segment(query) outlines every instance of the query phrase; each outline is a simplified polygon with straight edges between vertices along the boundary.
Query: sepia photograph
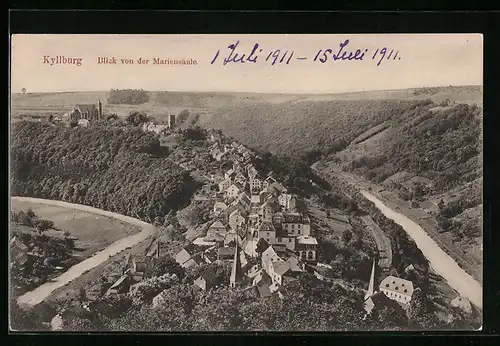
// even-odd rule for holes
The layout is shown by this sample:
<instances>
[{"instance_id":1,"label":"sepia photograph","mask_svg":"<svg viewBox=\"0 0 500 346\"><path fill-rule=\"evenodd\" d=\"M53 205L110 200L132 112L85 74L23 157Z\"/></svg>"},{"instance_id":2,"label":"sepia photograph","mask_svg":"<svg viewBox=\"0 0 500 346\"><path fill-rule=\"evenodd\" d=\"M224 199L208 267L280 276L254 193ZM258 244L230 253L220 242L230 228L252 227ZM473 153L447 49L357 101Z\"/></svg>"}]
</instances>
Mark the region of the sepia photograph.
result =
<instances>
[{"instance_id":1,"label":"sepia photograph","mask_svg":"<svg viewBox=\"0 0 500 346\"><path fill-rule=\"evenodd\" d=\"M443 34L69 35L16 34L10 37L9 240L9 328L15 332L222 332L481 331L483 323L483 40L482 34Z\"/></svg>"}]
</instances>

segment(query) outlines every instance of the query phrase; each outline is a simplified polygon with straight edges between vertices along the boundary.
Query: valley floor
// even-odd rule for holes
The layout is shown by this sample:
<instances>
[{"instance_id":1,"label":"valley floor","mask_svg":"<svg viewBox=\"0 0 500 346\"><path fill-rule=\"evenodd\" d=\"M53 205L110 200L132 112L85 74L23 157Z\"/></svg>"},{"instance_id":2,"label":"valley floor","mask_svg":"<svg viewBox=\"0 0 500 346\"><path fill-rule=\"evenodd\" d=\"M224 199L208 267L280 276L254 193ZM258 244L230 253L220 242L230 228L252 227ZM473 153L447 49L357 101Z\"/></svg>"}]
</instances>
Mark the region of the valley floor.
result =
<instances>
[{"instance_id":1,"label":"valley floor","mask_svg":"<svg viewBox=\"0 0 500 346\"><path fill-rule=\"evenodd\" d=\"M324 168L318 167L316 171L321 175L326 176L331 175L349 184L369 191L389 207L403 214L426 230L429 236L468 273L482 284L482 261L479 262L458 246L454 244L451 235L438 232L438 226L435 218L424 209L420 207L416 208L410 206L409 202L400 199L396 193L387 190L383 187L368 181L353 174L344 172L337 165L331 164Z\"/></svg>"}]
</instances>

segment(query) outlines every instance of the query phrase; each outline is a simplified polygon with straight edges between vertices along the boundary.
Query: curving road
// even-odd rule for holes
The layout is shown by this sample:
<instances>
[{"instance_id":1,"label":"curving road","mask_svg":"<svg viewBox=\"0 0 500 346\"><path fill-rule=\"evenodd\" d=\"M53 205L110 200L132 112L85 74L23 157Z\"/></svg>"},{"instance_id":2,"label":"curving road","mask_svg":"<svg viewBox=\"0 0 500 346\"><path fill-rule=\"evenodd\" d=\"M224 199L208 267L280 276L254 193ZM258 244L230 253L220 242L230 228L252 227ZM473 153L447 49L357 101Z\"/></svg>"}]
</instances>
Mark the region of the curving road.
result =
<instances>
[{"instance_id":1,"label":"curving road","mask_svg":"<svg viewBox=\"0 0 500 346\"><path fill-rule=\"evenodd\" d=\"M376 197L367 191L362 190L361 193L379 209L386 217L391 219L402 227L415 242L418 247L429 261L433 269L446 280L449 285L453 288L461 295L469 299L473 304L482 309L482 288L480 284L454 261L452 257L447 254L427 233L423 228L402 214L395 211L388 207Z\"/></svg>"},{"instance_id":2,"label":"curving road","mask_svg":"<svg viewBox=\"0 0 500 346\"><path fill-rule=\"evenodd\" d=\"M71 267L65 272L51 281L45 283L33 290L17 298L18 303L31 306L37 305L44 300L55 290L66 285L86 272L99 265L118 253L147 239L154 231L154 226L138 219L116 213L78 204L67 203L61 201L24 197L10 197L13 200L32 202L88 212L113 218L129 223L142 228L141 232L121 239L111 244L106 248L98 252L91 257Z\"/></svg>"}]
</instances>

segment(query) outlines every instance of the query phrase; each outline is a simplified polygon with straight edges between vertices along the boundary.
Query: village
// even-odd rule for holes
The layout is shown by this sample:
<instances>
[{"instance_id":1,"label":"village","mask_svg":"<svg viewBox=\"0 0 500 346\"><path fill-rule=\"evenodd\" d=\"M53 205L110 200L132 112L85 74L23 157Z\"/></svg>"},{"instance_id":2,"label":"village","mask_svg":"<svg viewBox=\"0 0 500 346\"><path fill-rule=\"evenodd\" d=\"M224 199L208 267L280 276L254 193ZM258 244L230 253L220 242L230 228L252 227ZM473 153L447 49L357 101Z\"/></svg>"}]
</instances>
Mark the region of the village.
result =
<instances>
[{"instance_id":1,"label":"village","mask_svg":"<svg viewBox=\"0 0 500 346\"><path fill-rule=\"evenodd\" d=\"M320 263L321 237L317 237L315 226L308 208L309 200L295 193L283 183L279 175L271 171L266 173L260 172L253 163L258 154L234 140L224 136L219 130L211 129L204 140L204 144L191 150L177 150L169 159L203 183L193 197L193 201L205 201L210 204L209 220L203 224L189 225L197 236L191 239L186 238L181 249L172 254L166 254L164 240L153 237L144 252L128 252L120 263L119 276L114 275L104 284L99 283L94 291L87 289L82 307L89 309L88 303L103 297L126 294L134 290L134 286L151 277L151 270L159 259L170 255L179 266L187 271L197 267L202 269L191 285L202 291L216 290L220 287L253 289L262 299L276 296L283 300L287 295L287 287L306 274L312 274L316 279L345 287L344 280L327 276L323 269L331 267L328 263ZM380 309L389 302L396 302L406 311L416 292L420 292L418 282L410 279L413 265L406 266L404 277L400 277L396 271L380 270L384 261L390 264L391 260L386 258L380 262L376 256L373 261L367 289L363 288L365 293L363 306L368 317L375 308ZM78 105L62 118L76 122L78 126L86 127L103 118L102 103L98 100L96 104ZM153 121L144 122L140 125L141 131L153 133L158 136L162 145L182 135L174 114L168 114L166 124L158 124ZM223 281L206 264L226 265L231 268L229 277ZM472 314L472 305L465 297L457 296L450 305ZM161 305L167 290L163 290L152 299L152 306ZM182 278L170 271L161 279L179 283ZM14 261L25 261L22 251L15 251L12 257ZM379 246L379 251L386 251Z\"/></svg>"},{"instance_id":2,"label":"village","mask_svg":"<svg viewBox=\"0 0 500 346\"><path fill-rule=\"evenodd\" d=\"M212 271L201 272L192 284L202 290L216 289L220 286L231 287L242 285L253 287L261 298L276 296L285 298L288 284L297 280L305 273L313 274L319 280L335 283L339 280L323 276L320 269L330 265L318 262L319 244L308 212L307 201L289 190L273 172L264 175L251 163L256 154L242 144L229 140L216 130L210 130L207 140L210 144L208 155L223 169L198 172L207 180L194 198L212 202L211 219L206 226L199 226L205 235L196 238L175 254L175 261L185 269L216 263L221 264L225 263L231 266L231 274L227 282L220 283ZM364 307L368 317L375 307L380 308L389 300L400 304L404 309L408 308L415 292L420 290L413 281L399 277L394 271L380 279L378 261L374 258L368 287L364 299ZM107 294L128 292L131 283L138 282L147 274L148 263L161 256L162 247L159 240L150 245L145 256L127 257L127 272L111 286ZM175 116L170 116L168 125L145 124L141 129L163 135L175 127ZM471 304L465 297L457 296L450 304L471 314ZM163 291L153 301L153 306L162 299ZM405 272L409 273L414 269L410 264Z\"/></svg>"}]
</instances>

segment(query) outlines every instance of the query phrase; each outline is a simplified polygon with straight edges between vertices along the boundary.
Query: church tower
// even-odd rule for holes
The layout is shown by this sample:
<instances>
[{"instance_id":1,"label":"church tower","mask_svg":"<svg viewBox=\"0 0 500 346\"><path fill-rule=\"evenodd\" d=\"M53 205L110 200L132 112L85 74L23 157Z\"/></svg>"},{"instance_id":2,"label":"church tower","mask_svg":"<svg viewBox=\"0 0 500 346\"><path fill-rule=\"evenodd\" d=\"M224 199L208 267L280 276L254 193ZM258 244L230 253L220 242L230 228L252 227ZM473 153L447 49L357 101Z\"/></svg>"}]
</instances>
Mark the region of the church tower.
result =
<instances>
[{"instance_id":1,"label":"church tower","mask_svg":"<svg viewBox=\"0 0 500 346\"><path fill-rule=\"evenodd\" d=\"M366 300L372 296L375 292L375 258L373 261L372 269L370 277L369 285L367 293L365 295L365 300Z\"/></svg>"},{"instance_id":2,"label":"church tower","mask_svg":"<svg viewBox=\"0 0 500 346\"><path fill-rule=\"evenodd\" d=\"M236 286L236 281L240 278L241 270L240 260L239 251L239 246L237 240L236 242L235 247L234 260L233 258L232 269L230 279L230 287L233 288Z\"/></svg>"},{"instance_id":3,"label":"church tower","mask_svg":"<svg viewBox=\"0 0 500 346\"><path fill-rule=\"evenodd\" d=\"M100 100L100 98L98 98L98 120L102 119L102 104Z\"/></svg>"}]
</instances>

